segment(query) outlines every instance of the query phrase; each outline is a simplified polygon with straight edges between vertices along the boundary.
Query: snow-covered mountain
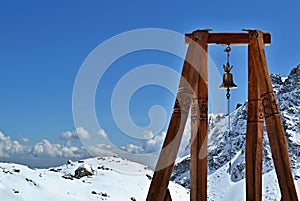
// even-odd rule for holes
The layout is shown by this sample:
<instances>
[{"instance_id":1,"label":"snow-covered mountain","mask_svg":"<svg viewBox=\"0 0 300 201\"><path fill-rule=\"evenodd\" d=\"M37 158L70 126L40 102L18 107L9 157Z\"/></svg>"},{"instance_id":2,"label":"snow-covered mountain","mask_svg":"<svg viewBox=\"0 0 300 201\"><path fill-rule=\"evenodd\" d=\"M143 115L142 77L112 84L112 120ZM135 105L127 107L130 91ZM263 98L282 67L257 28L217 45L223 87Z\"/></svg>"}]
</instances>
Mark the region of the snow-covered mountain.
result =
<instances>
[{"instance_id":1,"label":"snow-covered mountain","mask_svg":"<svg viewBox=\"0 0 300 201\"><path fill-rule=\"evenodd\" d=\"M51 201L55 200L62 201L91 201L95 200L120 201L142 201L146 199L147 194L153 173L150 169L143 165L116 157L103 157L99 158L94 158L73 162L69 161L64 165L57 167L45 169L36 169L21 165L10 163L0 163L0 201ZM180 201L189 199L189 191L180 185L171 182L169 186L170 192L173 200Z\"/></svg>"},{"instance_id":2,"label":"snow-covered mountain","mask_svg":"<svg viewBox=\"0 0 300 201\"><path fill-rule=\"evenodd\" d=\"M145 201L151 180L153 171L143 165L116 157L98 157L75 162L69 161L64 165L57 167L45 169L37 169L11 163L0 163L0 193L1 201L19 201L23 200L30 201L40 200L87 201L99 200L118 201ZM231 122L231 130L230 135L227 129L227 116L223 114L209 114L209 152L208 157L209 165L208 188L208 201L245 200L245 141L247 114L247 103L238 106L234 112L230 114ZM278 75L271 75L272 82L278 99L287 139L292 169L298 194L300 196L300 65L293 69L288 77L282 77ZM179 201L189 200L189 168L190 160L188 147L184 155L179 158L173 172L169 188L172 196L172 200ZM264 136L263 163L263 200L280 200L280 192L268 141L268 137L265 130ZM229 163L230 159L232 164L229 175Z\"/></svg>"},{"instance_id":3,"label":"snow-covered mountain","mask_svg":"<svg viewBox=\"0 0 300 201\"><path fill-rule=\"evenodd\" d=\"M229 200L244 200L245 189L244 185L245 169L245 142L246 132L247 110L247 102L237 108L234 112L230 114L231 122L231 129L230 136L227 127L227 118L225 114L214 115L210 115L209 122L208 158L209 166L209 177L208 175L209 185L208 191L210 200L226 200L224 197L234 195L236 199ZM299 65L291 71L288 77L282 77L279 75L271 75L271 77L280 108L288 144L289 152L293 174L299 190L300 190L300 159L300 65ZM280 192L278 187L276 175L272 158L267 134L265 129L264 137L263 162L263 168L264 200L275 200L280 198ZM174 169L173 174L171 179L184 186L189 189L189 170L190 156L188 154L179 159ZM229 160L232 159L231 174L228 174L229 170Z\"/></svg>"}]
</instances>

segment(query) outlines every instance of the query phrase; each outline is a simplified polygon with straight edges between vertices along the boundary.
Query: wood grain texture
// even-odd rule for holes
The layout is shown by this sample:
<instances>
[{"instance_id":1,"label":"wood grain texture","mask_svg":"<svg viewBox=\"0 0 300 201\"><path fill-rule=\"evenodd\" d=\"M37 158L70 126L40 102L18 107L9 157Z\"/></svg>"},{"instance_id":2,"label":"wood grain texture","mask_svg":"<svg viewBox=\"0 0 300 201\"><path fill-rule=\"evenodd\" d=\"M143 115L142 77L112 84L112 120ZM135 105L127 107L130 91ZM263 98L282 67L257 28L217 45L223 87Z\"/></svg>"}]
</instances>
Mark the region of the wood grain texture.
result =
<instances>
[{"instance_id":1,"label":"wood grain texture","mask_svg":"<svg viewBox=\"0 0 300 201\"><path fill-rule=\"evenodd\" d=\"M165 201L172 201L171 195L169 189L167 189L166 194L164 200Z\"/></svg>"},{"instance_id":2,"label":"wood grain texture","mask_svg":"<svg viewBox=\"0 0 300 201\"><path fill-rule=\"evenodd\" d=\"M257 75L258 75L258 80L262 102L264 109L265 118L267 131L273 159L278 179L280 190L281 190L282 200L287 201L297 201L298 199L291 170L288 152L287 143L283 126L281 118L278 107L278 104L274 94L272 85L270 77L268 70L264 48L263 32L257 30L249 32L250 40L250 44L252 48L252 54L251 58Z\"/></svg>"},{"instance_id":3,"label":"wood grain texture","mask_svg":"<svg viewBox=\"0 0 300 201\"><path fill-rule=\"evenodd\" d=\"M146 201L163 201L165 197L169 181L174 165L175 161L179 148L185 126L187 119L188 114L191 104L192 100L193 92L198 82L198 75L200 71L199 63L195 62L199 55L203 54L203 48L196 43L191 42L189 45L186 57L183 68L179 86L179 90L177 94L176 100L170 122L160 155L157 163L156 167L149 190L148 195Z\"/></svg>"},{"instance_id":4,"label":"wood grain texture","mask_svg":"<svg viewBox=\"0 0 300 201\"><path fill-rule=\"evenodd\" d=\"M250 42L248 33L209 33L208 40L208 44L212 44L227 45L227 44L234 45L248 45ZM263 41L265 45L270 45L271 43L271 34L269 33L263 33ZM201 30L197 30L192 33L188 34L186 34L186 37L196 40L198 37L199 32L201 32ZM188 43L188 41L185 42Z\"/></svg>"},{"instance_id":5,"label":"wood grain texture","mask_svg":"<svg viewBox=\"0 0 300 201\"><path fill-rule=\"evenodd\" d=\"M189 45L184 65L174 108L165 140L157 164L147 197L147 201L172 201L168 186L169 180L171 175L179 148L190 107L192 104L191 147L190 181L191 191L190 201L202 201L207 200L207 130L208 126L207 117L208 100L207 77L207 46L212 43L219 44L227 44L248 45L249 51L248 60L249 64L248 109L246 142L246 201L260 201L262 198L262 157L263 127L265 119L271 149L277 175L282 196L281 200L286 201L294 201L298 200L292 175L291 170L286 140L282 122L276 98L274 94L265 56L264 46L271 43L271 34L262 32L257 30L249 31L249 33L209 33L203 30L198 30L190 34L186 34L186 41Z\"/></svg>"},{"instance_id":6,"label":"wood grain texture","mask_svg":"<svg viewBox=\"0 0 300 201\"><path fill-rule=\"evenodd\" d=\"M207 44L208 32L201 32L200 37L197 41L199 45L203 48L202 54L198 55L196 62L200 64L200 72L198 76L196 87L194 89L194 94L192 107L191 134L191 145L190 168L190 201L207 201L207 147L208 125L207 121L208 113L208 85L207 87L208 79L208 58L207 54L208 46Z\"/></svg>"},{"instance_id":7,"label":"wood grain texture","mask_svg":"<svg viewBox=\"0 0 300 201\"><path fill-rule=\"evenodd\" d=\"M259 84L257 78L255 67L253 66L252 55L252 47L250 44L248 47L248 111L247 121L246 140L246 158L245 156L246 164L246 201L262 201L262 159L263 141L264 119L263 109L262 102L260 96Z\"/></svg>"}]
</instances>

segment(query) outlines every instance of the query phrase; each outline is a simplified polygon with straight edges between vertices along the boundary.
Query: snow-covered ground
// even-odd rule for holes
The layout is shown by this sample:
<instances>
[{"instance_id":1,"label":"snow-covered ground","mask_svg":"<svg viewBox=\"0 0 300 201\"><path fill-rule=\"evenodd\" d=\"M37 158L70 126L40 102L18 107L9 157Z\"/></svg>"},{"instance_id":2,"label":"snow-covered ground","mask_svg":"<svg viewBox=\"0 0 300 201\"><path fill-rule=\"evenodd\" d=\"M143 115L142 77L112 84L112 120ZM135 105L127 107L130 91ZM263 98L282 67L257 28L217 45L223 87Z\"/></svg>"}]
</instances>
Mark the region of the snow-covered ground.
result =
<instances>
[{"instance_id":1,"label":"snow-covered ground","mask_svg":"<svg viewBox=\"0 0 300 201\"><path fill-rule=\"evenodd\" d=\"M244 179L237 182L233 182L230 178L230 176L228 173L228 164L223 167L219 169L212 174L208 178L208 193L209 201L244 201L246 196L245 188L245 181ZM270 172L263 174L262 200L267 201L278 201L281 199L281 195L275 170L270 171ZM300 195L300 180L295 180L296 187L298 196Z\"/></svg>"},{"instance_id":2,"label":"snow-covered ground","mask_svg":"<svg viewBox=\"0 0 300 201\"><path fill-rule=\"evenodd\" d=\"M229 163L226 164L208 176L208 201L244 201L246 196L245 179L237 181L232 181L232 176L228 172L229 167ZM274 169L262 175L263 182L262 193L262 200L267 201L280 201L281 195L275 170ZM189 181L190 178L189 171L185 171L185 172L176 177L175 181L184 185L186 185L185 181ZM298 175L295 178L295 183L298 196L300 195L300 181ZM237 157L240 156L240 153L237 153L233 160L237 160ZM185 156L181 162L182 162L190 157Z\"/></svg>"},{"instance_id":3,"label":"snow-covered ground","mask_svg":"<svg viewBox=\"0 0 300 201\"><path fill-rule=\"evenodd\" d=\"M227 128L228 116L220 114L210 115L209 122L208 147L208 200L220 201L233 200L245 200L245 144L248 106L246 102L230 114L231 122L231 129L230 136ZM271 78L280 109L289 150L289 155L292 171L298 194L300 197L300 64L292 70L288 77L282 77L279 75L271 75ZM263 200L273 201L280 200L281 196L276 175L267 133L265 128L263 144ZM185 155L178 157L171 179L189 189L189 175L190 153L187 151ZM228 173L230 160L232 163L231 170L231 174Z\"/></svg>"},{"instance_id":4,"label":"snow-covered ground","mask_svg":"<svg viewBox=\"0 0 300 201\"><path fill-rule=\"evenodd\" d=\"M145 201L149 187L153 171L143 165L116 157L102 157L100 158L93 158L70 163L70 164L52 168L44 169L34 169L26 166L10 163L0 163L0 201L51 201L55 200L62 201L91 201L95 200L120 201ZM169 188L173 200L178 201L189 200L189 191L180 185L170 182ZM75 170L79 169L84 170L93 175L76 178Z\"/></svg>"},{"instance_id":5,"label":"snow-covered ground","mask_svg":"<svg viewBox=\"0 0 300 201\"><path fill-rule=\"evenodd\" d=\"M1 201L50 201L54 200L69 201L91 201L95 200L120 201L134 201L144 201L148 191L153 171L140 164L116 157L102 157L100 158L93 158L75 162L61 166L45 169L36 169L21 165L10 163L0 163L0 191ZM208 177L208 201L240 201L245 200L245 179L236 182L232 181L228 172L228 163L217 170ZM271 200L273 201L280 200L280 192L275 171L273 170L263 175L263 200ZM170 181L169 186L173 201L189 201L189 191L181 186ZM75 172L79 169L83 169L94 175L77 178ZM295 180L298 194L300 189L300 180ZM186 172L182 177L190 177Z\"/></svg>"},{"instance_id":6,"label":"snow-covered ground","mask_svg":"<svg viewBox=\"0 0 300 201\"><path fill-rule=\"evenodd\" d=\"M153 173L150 169L143 165L116 157L100 157L74 162L58 167L46 169L33 169L21 165L6 163L0 163L0 201L43 201L47 200L72 201L88 201L99 200L122 201L145 201ZM208 163L208 201L234 201L245 200L245 147L247 112L247 102L230 114L231 120L231 133L227 129L227 116L223 114L209 115ZM300 65L297 65L286 79L278 75L272 75L271 79L277 96L287 140L292 171L298 195L300 195L300 75ZM189 170L190 158L189 146L187 146L183 155L179 156L174 169L169 187L173 201L189 201L189 182L190 174ZM263 152L263 200L270 201L280 200L281 196L271 154L267 133L264 131ZM232 161L231 172L229 175L229 161Z\"/></svg>"}]
</instances>

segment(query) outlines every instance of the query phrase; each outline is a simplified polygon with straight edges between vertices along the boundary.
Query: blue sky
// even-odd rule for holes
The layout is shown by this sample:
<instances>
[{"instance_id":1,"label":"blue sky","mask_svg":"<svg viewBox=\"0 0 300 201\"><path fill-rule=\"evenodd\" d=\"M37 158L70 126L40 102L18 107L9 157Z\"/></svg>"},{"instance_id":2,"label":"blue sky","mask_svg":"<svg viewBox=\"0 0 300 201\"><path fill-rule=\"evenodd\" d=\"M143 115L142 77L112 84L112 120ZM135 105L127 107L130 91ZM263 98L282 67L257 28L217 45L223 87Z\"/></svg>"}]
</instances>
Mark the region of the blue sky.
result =
<instances>
[{"instance_id":1,"label":"blue sky","mask_svg":"<svg viewBox=\"0 0 300 201\"><path fill-rule=\"evenodd\" d=\"M19 152L34 157L36 161L50 155L53 159L72 156L59 153L64 146L70 148L69 153L73 153L70 147L81 147L78 138L86 135L85 127L76 129L73 121L72 108L72 93L77 74L86 57L100 44L114 36L130 30L146 28L158 28L171 30L183 34L199 29L210 27L217 32L237 32L244 28L253 28L272 33L272 45L266 48L267 56L270 72L288 76L289 71L299 63L298 52L300 45L299 7L300 2L296 0L284 1L208 1L113 1L34 1L0 1L0 71L1 75L0 84L1 99L0 104L0 130L3 135L0 142L0 156L5 160L12 160L24 162L18 154ZM182 67L182 60L173 56L153 51L144 51L130 54L115 62L100 82L95 100L97 116L105 132L116 146L136 145L136 152L140 148L146 150L145 143L124 135L112 121L110 107L110 97L115 84L124 74L137 66L153 63L169 66L179 73ZM148 86L136 92L131 101L130 110L134 122L141 127L149 125L148 112L150 106L158 104L165 108L167 118L169 118L173 107L174 96L169 92L158 87ZM247 96L246 84L247 74L247 47L233 47L231 61L235 82L240 87L232 92L232 108L238 102L243 103ZM221 67L226 58L223 52L224 47L210 46L209 53L222 74ZM21 150L8 148L9 142L13 148L15 140ZM77 157L82 153L77 150ZM177 81L173 83L177 88ZM154 150L157 146L148 149Z\"/></svg>"}]
</instances>

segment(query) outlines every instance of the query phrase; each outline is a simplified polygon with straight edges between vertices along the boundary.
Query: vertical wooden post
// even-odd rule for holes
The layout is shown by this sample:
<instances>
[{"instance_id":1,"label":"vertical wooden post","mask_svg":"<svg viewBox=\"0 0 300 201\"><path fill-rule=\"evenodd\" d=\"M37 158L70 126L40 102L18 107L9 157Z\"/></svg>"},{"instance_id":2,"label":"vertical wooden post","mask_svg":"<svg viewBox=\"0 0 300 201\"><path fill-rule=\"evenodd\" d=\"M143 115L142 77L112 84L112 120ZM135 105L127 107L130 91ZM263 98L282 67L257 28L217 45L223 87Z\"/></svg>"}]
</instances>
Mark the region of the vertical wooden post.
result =
<instances>
[{"instance_id":1,"label":"vertical wooden post","mask_svg":"<svg viewBox=\"0 0 300 201\"><path fill-rule=\"evenodd\" d=\"M193 61L199 56L203 50L194 42L190 42L188 49L186 59L183 66L182 75L180 82L173 113L172 114L171 119L164 143L160 154L152 180L146 201L164 201L169 181L174 165L175 161L179 148L185 126L190 108L192 101L193 91L197 84L198 76L197 76L199 69L199 64Z\"/></svg>"},{"instance_id":2,"label":"vertical wooden post","mask_svg":"<svg viewBox=\"0 0 300 201\"><path fill-rule=\"evenodd\" d=\"M207 116L208 101L207 72L207 45L211 43L222 44L248 44L249 73L248 77L249 81L248 92L248 110L246 144L246 201L261 201L262 197L262 157L263 127L265 119L273 158L283 201L294 201L298 200L292 175L289 159L287 144L278 106L274 93L268 70L264 49L265 42L270 45L271 39L271 35L257 30L251 31L247 34L227 33L221 33L209 34L208 31L199 30L190 34L186 34L186 39L190 41L185 62L183 68L179 88L170 123L164 143L157 164L147 197L147 201L172 201L168 186L169 180L172 172L191 104L192 104L191 147L190 181L191 191L190 201L203 201L207 200L207 131L208 127Z\"/></svg>"},{"instance_id":3,"label":"vertical wooden post","mask_svg":"<svg viewBox=\"0 0 300 201\"><path fill-rule=\"evenodd\" d=\"M259 88L259 84L255 70L255 68L253 65L252 47L250 44L248 47L248 115L247 120L246 143L246 158L245 156L246 164L246 201L262 201L262 159L263 141L264 119L263 107L261 101Z\"/></svg>"},{"instance_id":4,"label":"vertical wooden post","mask_svg":"<svg viewBox=\"0 0 300 201\"><path fill-rule=\"evenodd\" d=\"M298 200L296 191L291 170L288 152L286 139L285 135L278 105L276 98L274 94L272 85L268 70L264 48L263 33L260 31L254 30L256 31L250 31L250 45L252 49L252 59L256 74L257 74L260 91L265 118L268 135L274 163L282 196L282 200L287 201L296 201Z\"/></svg>"},{"instance_id":5,"label":"vertical wooden post","mask_svg":"<svg viewBox=\"0 0 300 201\"><path fill-rule=\"evenodd\" d=\"M191 112L192 112L191 123L191 131L190 172L190 201L207 201L207 146L208 124L207 120L208 112L208 59L207 52L208 48L207 41L209 33L205 31L198 32L200 37L197 43L202 47L203 51L198 56L196 62L199 63L200 73L196 76L198 77L196 86L194 90L194 95Z\"/></svg>"},{"instance_id":6,"label":"vertical wooden post","mask_svg":"<svg viewBox=\"0 0 300 201\"><path fill-rule=\"evenodd\" d=\"M164 200L165 201L172 201L171 195L169 189L167 189L166 194Z\"/></svg>"}]
</instances>

